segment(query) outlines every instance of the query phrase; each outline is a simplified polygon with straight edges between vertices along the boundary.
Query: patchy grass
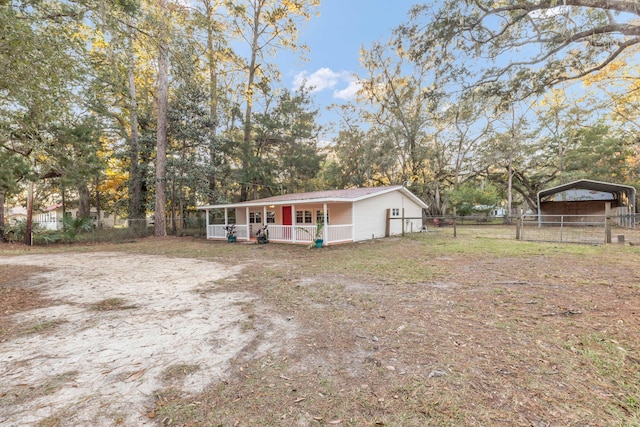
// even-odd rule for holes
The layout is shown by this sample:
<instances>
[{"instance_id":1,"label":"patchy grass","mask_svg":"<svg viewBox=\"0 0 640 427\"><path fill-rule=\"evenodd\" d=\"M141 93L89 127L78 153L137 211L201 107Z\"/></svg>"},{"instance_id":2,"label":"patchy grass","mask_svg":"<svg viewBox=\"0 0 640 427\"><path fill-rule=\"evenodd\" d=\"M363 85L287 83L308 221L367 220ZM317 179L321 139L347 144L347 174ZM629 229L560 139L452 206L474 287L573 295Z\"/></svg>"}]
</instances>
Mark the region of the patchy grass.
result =
<instances>
[{"instance_id":1,"label":"patchy grass","mask_svg":"<svg viewBox=\"0 0 640 427\"><path fill-rule=\"evenodd\" d=\"M92 305L91 304L91 309L97 311L103 311L124 310L128 310L137 308L137 306L127 304L125 300L121 298L117 298L108 298L101 301Z\"/></svg>"},{"instance_id":2,"label":"patchy grass","mask_svg":"<svg viewBox=\"0 0 640 427\"><path fill-rule=\"evenodd\" d=\"M78 371L68 371L44 379L39 383L19 386L12 389L2 391L0 395L0 408L19 404L28 400L32 400L56 393L63 385L74 381L78 375Z\"/></svg>"},{"instance_id":3,"label":"patchy grass","mask_svg":"<svg viewBox=\"0 0 640 427\"><path fill-rule=\"evenodd\" d=\"M473 228L458 227L458 238L452 238L450 230L311 250L304 246L227 244L186 238L146 239L138 242L78 248L171 256L212 260L229 265L246 265L242 273L198 292L239 290L253 293L259 302L269 307L268 316L294 322L298 334L292 338L282 337L282 350L252 357L247 353L233 362L227 378L195 396L176 388L176 381L196 367L186 362L167 368L167 387L158 391L149 417L160 425L332 425L473 426L550 425L631 426L640 424L640 323L640 273L637 266L640 247L624 245L597 246L523 242L494 238L490 230L505 231L499 227ZM254 311L250 322L262 322L260 311Z\"/></svg>"},{"instance_id":4,"label":"patchy grass","mask_svg":"<svg viewBox=\"0 0 640 427\"><path fill-rule=\"evenodd\" d=\"M174 383L182 380L189 375L199 370L200 366L196 364L190 364L180 363L167 367L163 372L161 376L162 380L169 383Z\"/></svg>"},{"instance_id":5,"label":"patchy grass","mask_svg":"<svg viewBox=\"0 0 640 427\"><path fill-rule=\"evenodd\" d=\"M33 323L28 329L29 332L34 333L45 333L50 331L54 329L59 325L66 322L63 320L57 319L49 320L42 318L37 318Z\"/></svg>"}]
</instances>

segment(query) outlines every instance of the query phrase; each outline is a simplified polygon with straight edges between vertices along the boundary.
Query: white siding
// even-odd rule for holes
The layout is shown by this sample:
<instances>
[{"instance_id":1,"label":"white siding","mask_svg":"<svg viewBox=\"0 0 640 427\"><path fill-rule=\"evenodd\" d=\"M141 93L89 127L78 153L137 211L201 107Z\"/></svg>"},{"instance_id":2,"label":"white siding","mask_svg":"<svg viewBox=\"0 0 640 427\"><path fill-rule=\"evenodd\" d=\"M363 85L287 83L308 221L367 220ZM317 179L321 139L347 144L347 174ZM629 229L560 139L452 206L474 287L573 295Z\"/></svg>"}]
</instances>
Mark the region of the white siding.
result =
<instances>
[{"instance_id":1,"label":"white siding","mask_svg":"<svg viewBox=\"0 0 640 427\"><path fill-rule=\"evenodd\" d=\"M357 241L375 238L384 237L386 229L386 221L387 209L399 209L399 217L401 217L403 208L405 218L412 218L405 221L405 232L418 232L422 226L422 208L413 201L402 194L398 191L394 191L389 193L384 194L360 201L354 203L354 240ZM390 223L390 235L397 235L402 233L402 219L392 219Z\"/></svg>"}]
</instances>

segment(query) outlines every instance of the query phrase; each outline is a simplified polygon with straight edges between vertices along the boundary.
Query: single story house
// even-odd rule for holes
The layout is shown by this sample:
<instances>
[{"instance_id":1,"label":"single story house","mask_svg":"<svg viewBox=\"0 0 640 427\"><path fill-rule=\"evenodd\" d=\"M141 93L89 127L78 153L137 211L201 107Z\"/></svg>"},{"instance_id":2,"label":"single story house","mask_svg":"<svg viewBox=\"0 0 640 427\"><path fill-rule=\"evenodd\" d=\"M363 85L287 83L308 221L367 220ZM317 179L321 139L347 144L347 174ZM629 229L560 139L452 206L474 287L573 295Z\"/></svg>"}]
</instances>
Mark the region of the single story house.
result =
<instances>
[{"instance_id":1,"label":"single story house","mask_svg":"<svg viewBox=\"0 0 640 427\"><path fill-rule=\"evenodd\" d=\"M609 183L585 179L582 179L540 191L537 195L539 222L589 222L589 217L604 217L607 202L614 214L632 214L636 212L636 189L632 186Z\"/></svg>"},{"instance_id":2,"label":"single story house","mask_svg":"<svg viewBox=\"0 0 640 427\"><path fill-rule=\"evenodd\" d=\"M43 208L40 212L34 213L34 222L38 223L39 226L47 230L61 230L62 228L63 215L62 204L61 203L57 203ZM94 221L96 225L108 228L113 228L115 225L115 215L110 214L104 210L100 211L99 218L97 210L91 207L90 216ZM78 208L68 208L65 212L66 215L76 217L78 212Z\"/></svg>"},{"instance_id":3,"label":"single story house","mask_svg":"<svg viewBox=\"0 0 640 427\"><path fill-rule=\"evenodd\" d=\"M27 216L27 212L26 208L20 206L12 207L5 206L4 218L6 223L10 226L14 225L20 221L26 221Z\"/></svg>"},{"instance_id":4,"label":"single story house","mask_svg":"<svg viewBox=\"0 0 640 427\"><path fill-rule=\"evenodd\" d=\"M404 186L388 186L309 192L283 195L244 202L197 207L206 212L207 239L226 239L226 226L235 223L236 239L250 241L259 229L267 226L269 240L274 242L297 243L310 243L315 239L316 227L318 223L324 224L321 231L324 245L359 241L411 232L417 232L423 229L423 210L429 208L426 204Z\"/></svg>"}]
</instances>

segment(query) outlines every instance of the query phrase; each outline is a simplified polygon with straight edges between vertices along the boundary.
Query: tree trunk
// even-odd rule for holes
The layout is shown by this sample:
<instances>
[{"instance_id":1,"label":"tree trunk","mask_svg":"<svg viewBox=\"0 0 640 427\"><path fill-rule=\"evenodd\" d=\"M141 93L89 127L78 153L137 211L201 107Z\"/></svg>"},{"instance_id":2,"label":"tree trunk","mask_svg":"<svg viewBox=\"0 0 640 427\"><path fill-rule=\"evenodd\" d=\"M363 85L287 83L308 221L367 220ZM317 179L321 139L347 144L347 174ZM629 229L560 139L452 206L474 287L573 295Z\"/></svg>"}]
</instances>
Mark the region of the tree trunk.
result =
<instances>
[{"instance_id":1,"label":"tree trunk","mask_svg":"<svg viewBox=\"0 0 640 427\"><path fill-rule=\"evenodd\" d=\"M5 194L4 192L0 192L0 241L4 241L5 221Z\"/></svg>"},{"instance_id":2,"label":"tree trunk","mask_svg":"<svg viewBox=\"0 0 640 427\"><path fill-rule=\"evenodd\" d=\"M181 174L179 183L178 194L178 209L180 222L179 225L180 229L184 229L185 227L185 218L183 194L184 179L181 172Z\"/></svg>"},{"instance_id":3,"label":"tree trunk","mask_svg":"<svg viewBox=\"0 0 640 427\"><path fill-rule=\"evenodd\" d=\"M177 235L176 214L176 190L175 179L172 179L171 184L171 199L170 206L172 230L173 235Z\"/></svg>"},{"instance_id":4,"label":"tree trunk","mask_svg":"<svg viewBox=\"0 0 640 427\"><path fill-rule=\"evenodd\" d=\"M128 78L129 101L130 117L130 190L129 215L131 219L140 219L144 218L144 208L142 202L142 189L139 159L139 134L138 130L139 126L137 108L137 99L134 68L135 66L135 55L133 49L133 40L134 34L132 30L130 37L129 51Z\"/></svg>"},{"instance_id":5,"label":"tree trunk","mask_svg":"<svg viewBox=\"0 0 640 427\"><path fill-rule=\"evenodd\" d=\"M77 217L80 218L85 218L90 217L90 192L88 187L86 183L81 183L78 188L79 198L78 212Z\"/></svg>"},{"instance_id":6,"label":"tree trunk","mask_svg":"<svg viewBox=\"0 0 640 427\"><path fill-rule=\"evenodd\" d=\"M168 51L167 6L167 0L159 0L158 3L162 17L159 48L158 51L158 107L157 130L156 164L155 219L154 236L166 236L166 197L165 193L166 183L166 160L167 138L167 117L168 95Z\"/></svg>"},{"instance_id":7,"label":"tree trunk","mask_svg":"<svg viewBox=\"0 0 640 427\"><path fill-rule=\"evenodd\" d=\"M217 108L218 102L217 87L218 83L217 66L217 56L214 47L213 8L211 4L207 4L207 37L207 44L209 64L209 91L210 99L209 103L210 125L210 145L209 149L210 159L210 171L208 176L209 196L209 202L213 205L216 201L216 174L217 162L216 143L217 137L216 132L218 124L217 121Z\"/></svg>"},{"instance_id":8,"label":"tree trunk","mask_svg":"<svg viewBox=\"0 0 640 427\"><path fill-rule=\"evenodd\" d=\"M99 180L100 179L96 178L95 182L95 186L96 208L96 225L101 228L102 228L103 225L101 219L101 201L99 187Z\"/></svg>"},{"instance_id":9,"label":"tree trunk","mask_svg":"<svg viewBox=\"0 0 640 427\"><path fill-rule=\"evenodd\" d=\"M25 232L24 241L25 245L32 246L32 237L33 215L33 196L34 186L33 182L29 182L28 186L27 205L27 212Z\"/></svg>"},{"instance_id":10,"label":"tree trunk","mask_svg":"<svg viewBox=\"0 0 640 427\"><path fill-rule=\"evenodd\" d=\"M254 82L258 65L256 64L259 47L259 34L262 6L262 2L257 2L258 4L254 10L252 40L250 62L248 68L248 77L245 96L246 105L245 112L243 140L244 149L242 161L243 161L243 170L247 171L250 163L250 158L253 154L251 147L251 118L252 114ZM252 184L255 184L251 178L250 183L243 183L241 189L241 201L245 201L249 199L249 194ZM250 176L254 175L250 173Z\"/></svg>"}]
</instances>

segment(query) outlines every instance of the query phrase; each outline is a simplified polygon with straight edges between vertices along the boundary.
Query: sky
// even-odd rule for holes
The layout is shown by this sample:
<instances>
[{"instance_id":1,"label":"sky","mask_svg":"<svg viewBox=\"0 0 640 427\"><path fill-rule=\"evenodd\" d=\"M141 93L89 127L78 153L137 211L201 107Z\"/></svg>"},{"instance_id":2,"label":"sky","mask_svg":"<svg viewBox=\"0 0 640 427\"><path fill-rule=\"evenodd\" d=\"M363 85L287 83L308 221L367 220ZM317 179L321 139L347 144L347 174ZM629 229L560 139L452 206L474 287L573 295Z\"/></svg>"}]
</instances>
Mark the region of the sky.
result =
<instances>
[{"instance_id":1,"label":"sky","mask_svg":"<svg viewBox=\"0 0 640 427\"><path fill-rule=\"evenodd\" d=\"M341 103L354 98L356 88L354 74L363 74L359 64L359 52L362 47L369 48L374 41L386 41L391 35L394 28L408 20L408 10L418 0L321 0L320 16L311 18L300 31L299 40L309 46L310 51L307 55L308 62L302 62L297 54L280 53L277 59L283 78L283 84L290 89L296 89L305 79L309 86L316 86L313 96L320 109L320 117L319 121L324 124L337 118L324 108L333 103Z\"/></svg>"}]
</instances>

